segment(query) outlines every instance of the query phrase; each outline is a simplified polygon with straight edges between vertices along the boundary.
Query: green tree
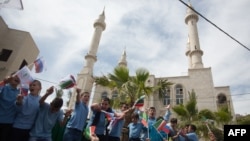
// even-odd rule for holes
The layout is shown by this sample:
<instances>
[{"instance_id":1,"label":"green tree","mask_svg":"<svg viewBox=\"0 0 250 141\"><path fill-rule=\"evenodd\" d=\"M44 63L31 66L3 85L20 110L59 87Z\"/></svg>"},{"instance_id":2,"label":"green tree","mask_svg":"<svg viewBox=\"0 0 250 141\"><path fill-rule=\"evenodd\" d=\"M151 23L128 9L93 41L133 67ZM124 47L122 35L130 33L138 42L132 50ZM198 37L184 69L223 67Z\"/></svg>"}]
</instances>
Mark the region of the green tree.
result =
<instances>
[{"instance_id":1,"label":"green tree","mask_svg":"<svg viewBox=\"0 0 250 141\"><path fill-rule=\"evenodd\" d=\"M250 114L247 115L243 116L241 116L236 118L237 124L242 125L246 124L244 125L250 125Z\"/></svg>"},{"instance_id":2,"label":"green tree","mask_svg":"<svg viewBox=\"0 0 250 141\"><path fill-rule=\"evenodd\" d=\"M217 140L223 140L223 132L217 127L218 125L218 123L225 123L230 121L229 115L231 115L226 109L222 109L222 111L219 110L218 112L213 112L207 109L205 109L198 111L197 106L197 99L196 94L194 90L190 91L192 92L188 92L189 98L186 104L177 105L172 108L179 118L180 119L179 126L183 127L185 124L189 123L195 124L197 128L197 132L196 132L200 138L201 137L208 138L208 134L209 130L210 130L216 134Z\"/></svg>"}]
</instances>

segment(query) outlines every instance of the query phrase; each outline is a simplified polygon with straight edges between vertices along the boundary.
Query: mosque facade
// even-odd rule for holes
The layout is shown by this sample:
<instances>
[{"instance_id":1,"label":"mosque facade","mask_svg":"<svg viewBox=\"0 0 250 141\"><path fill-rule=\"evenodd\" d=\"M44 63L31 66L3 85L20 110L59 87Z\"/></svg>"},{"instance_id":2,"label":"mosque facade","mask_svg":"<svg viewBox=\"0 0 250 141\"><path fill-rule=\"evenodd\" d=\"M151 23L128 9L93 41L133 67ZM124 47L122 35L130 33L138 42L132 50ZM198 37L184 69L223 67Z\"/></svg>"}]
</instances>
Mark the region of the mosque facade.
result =
<instances>
[{"instance_id":1,"label":"mosque facade","mask_svg":"<svg viewBox=\"0 0 250 141\"><path fill-rule=\"evenodd\" d=\"M198 32L197 23L199 18L197 14L189 7L187 10L185 18L185 23L188 28L188 42L187 42L185 55L187 56L188 62L188 73L182 76L166 77L156 77L153 75L151 75L146 83L150 86L155 86L161 79L166 79L170 82L175 83L167 89L163 99L159 99L158 96L152 96L145 100L146 106L149 107L154 106L157 110L157 115L163 115L166 109L164 107L169 104L173 105L172 106L184 103L188 100L188 93L194 90L196 94L197 98L197 106L198 110L207 109L213 111L217 111L219 107L227 105L230 111L234 116L234 109L231 97L230 86L214 86L213 78L212 74L211 67L207 67L207 68L203 66L202 58L203 52L200 46ZM99 16L99 17L94 23L94 32L90 46L89 51L85 57L85 65L82 70L78 73L77 78L77 87L81 88L83 91L87 91L92 93L93 97L93 102L100 102L101 98L105 96L112 98L112 93L110 89L100 86L94 85L93 72L94 64L97 60L96 56L101 38L102 32L106 29L105 16L104 10ZM124 51L121 57L118 65L127 66L126 56L126 52ZM75 100L74 91L68 107L72 107Z\"/></svg>"}]
</instances>

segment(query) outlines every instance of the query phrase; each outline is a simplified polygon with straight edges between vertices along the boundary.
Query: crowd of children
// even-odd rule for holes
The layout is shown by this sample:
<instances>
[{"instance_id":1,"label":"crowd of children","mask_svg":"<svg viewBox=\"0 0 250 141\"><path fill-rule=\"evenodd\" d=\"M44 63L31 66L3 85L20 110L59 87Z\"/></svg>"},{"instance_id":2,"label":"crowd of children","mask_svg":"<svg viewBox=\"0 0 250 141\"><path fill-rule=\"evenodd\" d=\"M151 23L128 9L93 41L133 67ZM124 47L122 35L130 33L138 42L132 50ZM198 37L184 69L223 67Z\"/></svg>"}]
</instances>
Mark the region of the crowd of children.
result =
<instances>
[{"instance_id":1,"label":"crowd of children","mask_svg":"<svg viewBox=\"0 0 250 141\"><path fill-rule=\"evenodd\" d=\"M62 139L64 141L79 141L86 140L83 136L83 132L93 126L95 127L94 132L89 134L90 141L120 141L122 131L124 128L124 117L128 115L132 110L131 121L126 128L128 132L128 141L165 141L170 138L174 141L198 141L198 138L196 134L196 126L192 124L188 125L181 130L177 129L177 118L170 118L171 113L168 105L166 112L162 119L156 118L156 110L153 106L146 110L147 115L146 124L141 121L140 111L133 107L129 108L128 104L122 104L120 112L115 112L110 105L110 99L106 97L102 98L101 103L93 103L90 107L92 109L88 109L88 102L90 96L88 92L83 92L79 89L76 89L76 101L74 110L66 110L64 113L61 108L63 104L63 99L58 97L54 98L51 103L45 103L46 98L54 92L54 87L52 86L48 88L45 94L41 97L40 92L42 88L41 82L37 80L32 81L29 86L29 94L27 95L20 94L20 90L18 88L20 81L18 77L12 74L11 76L3 80L0 89L0 141L52 141L52 129L58 121L63 126L66 124L64 133ZM88 121L87 117L90 111L92 112L90 119ZM212 141L216 140L212 133L210 137ZM160 121L157 127L156 123Z\"/></svg>"}]
</instances>

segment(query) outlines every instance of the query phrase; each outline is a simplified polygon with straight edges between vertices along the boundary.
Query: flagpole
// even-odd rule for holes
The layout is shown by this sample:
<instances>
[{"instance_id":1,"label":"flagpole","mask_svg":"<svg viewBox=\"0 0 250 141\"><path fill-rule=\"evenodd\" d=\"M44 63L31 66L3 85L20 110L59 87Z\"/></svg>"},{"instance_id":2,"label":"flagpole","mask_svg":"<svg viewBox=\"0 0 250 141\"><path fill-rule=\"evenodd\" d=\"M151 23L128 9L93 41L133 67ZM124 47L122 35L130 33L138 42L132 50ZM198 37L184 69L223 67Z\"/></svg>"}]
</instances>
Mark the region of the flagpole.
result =
<instances>
[{"instance_id":1,"label":"flagpole","mask_svg":"<svg viewBox=\"0 0 250 141\"><path fill-rule=\"evenodd\" d=\"M208 122L205 123L209 131L210 133L211 131L211 130L207 123Z\"/></svg>"},{"instance_id":2,"label":"flagpole","mask_svg":"<svg viewBox=\"0 0 250 141\"><path fill-rule=\"evenodd\" d=\"M164 138L157 129L153 126L154 128L154 130L155 128L157 132L161 137L164 141Z\"/></svg>"}]
</instances>

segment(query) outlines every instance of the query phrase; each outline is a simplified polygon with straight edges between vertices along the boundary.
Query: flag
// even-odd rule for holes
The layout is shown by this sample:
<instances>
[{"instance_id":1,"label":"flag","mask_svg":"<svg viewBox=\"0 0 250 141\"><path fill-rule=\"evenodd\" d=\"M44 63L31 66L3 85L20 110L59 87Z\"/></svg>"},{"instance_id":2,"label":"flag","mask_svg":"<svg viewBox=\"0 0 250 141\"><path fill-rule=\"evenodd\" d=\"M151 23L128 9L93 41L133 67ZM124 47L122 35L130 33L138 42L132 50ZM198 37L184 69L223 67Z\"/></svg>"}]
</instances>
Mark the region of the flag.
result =
<instances>
[{"instance_id":1,"label":"flag","mask_svg":"<svg viewBox=\"0 0 250 141\"><path fill-rule=\"evenodd\" d=\"M38 58L38 59L34 61L35 71L37 73L39 73L43 71L45 66L44 67L45 63L44 60L42 58Z\"/></svg>"},{"instance_id":2,"label":"flag","mask_svg":"<svg viewBox=\"0 0 250 141\"><path fill-rule=\"evenodd\" d=\"M105 115L108 121L114 120L115 118L115 114L110 112L107 112L103 110L101 110L104 114L105 112Z\"/></svg>"},{"instance_id":3,"label":"flag","mask_svg":"<svg viewBox=\"0 0 250 141\"><path fill-rule=\"evenodd\" d=\"M15 8L13 9L23 10L23 7L22 0L0 0L0 8Z\"/></svg>"},{"instance_id":4,"label":"flag","mask_svg":"<svg viewBox=\"0 0 250 141\"><path fill-rule=\"evenodd\" d=\"M20 87L21 95L26 96L28 95L29 87L29 85L25 84L21 84L21 89Z\"/></svg>"},{"instance_id":5,"label":"flag","mask_svg":"<svg viewBox=\"0 0 250 141\"><path fill-rule=\"evenodd\" d=\"M109 131L110 134L112 130L114 126L115 126L119 119L115 118L111 120L107 128Z\"/></svg>"},{"instance_id":6,"label":"flag","mask_svg":"<svg viewBox=\"0 0 250 141\"><path fill-rule=\"evenodd\" d=\"M84 133L83 133L85 137L89 140L90 140L91 135L95 133L96 126L91 126L87 127L84 131Z\"/></svg>"},{"instance_id":7,"label":"flag","mask_svg":"<svg viewBox=\"0 0 250 141\"><path fill-rule=\"evenodd\" d=\"M142 114L140 115L141 117L141 122L146 128L148 125L148 116L146 112L145 111L140 113Z\"/></svg>"},{"instance_id":8,"label":"flag","mask_svg":"<svg viewBox=\"0 0 250 141\"><path fill-rule=\"evenodd\" d=\"M167 125L167 121L166 120L162 120L162 121L158 126L158 131L162 131L166 133L167 134L169 134L170 130L171 130L169 126Z\"/></svg>"},{"instance_id":9,"label":"flag","mask_svg":"<svg viewBox=\"0 0 250 141\"><path fill-rule=\"evenodd\" d=\"M144 105L144 101L145 95L142 95L140 98L135 101L134 106L137 107L142 107Z\"/></svg>"},{"instance_id":10,"label":"flag","mask_svg":"<svg viewBox=\"0 0 250 141\"><path fill-rule=\"evenodd\" d=\"M166 125L162 127L161 126L160 131L166 132L164 133L169 134L171 129L170 128L168 125Z\"/></svg>"},{"instance_id":11,"label":"flag","mask_svg":"<svg viewBox=\"0 0 250 141\"><path fill-rule=\"evenodd\" d=\"M69 75L67 76L60 81L59 85L61 89L68 89L74 87L76 83L75 78L71 75Z\"/></svg>"},{"instance_id":12,"label":"flag","mask_svg":"<svg viewBox=\"0 0 250 141\"><path fill-rule=\"evenodd\" d=\"M31 73L28 67L26 66L24 66L24 67L15 73L15 75L17 75L18 76L20 80L20 84L23 85L28 85L34 80L32 76L31 77Z\"/></svg>"},{"instance_id":13,"label":"flag","mask_svg":"<svg viewBox=\"0 0 250 141\"><path fill-rule=\"evenodd\" d=\"M6 86L5 85L4 81L0 81L0 87Z\"/></svg>"},{"instance_id":14,"label":"flag","mask_svg":"<svg viewBox=\"0 0 250 141\"><path fill-rule=\"evenodd\" d=\"M160 119L156 121L153 126L158 130L158 129L161 124L163 120L164 119Z\"/></svg>"}]
</instances>

